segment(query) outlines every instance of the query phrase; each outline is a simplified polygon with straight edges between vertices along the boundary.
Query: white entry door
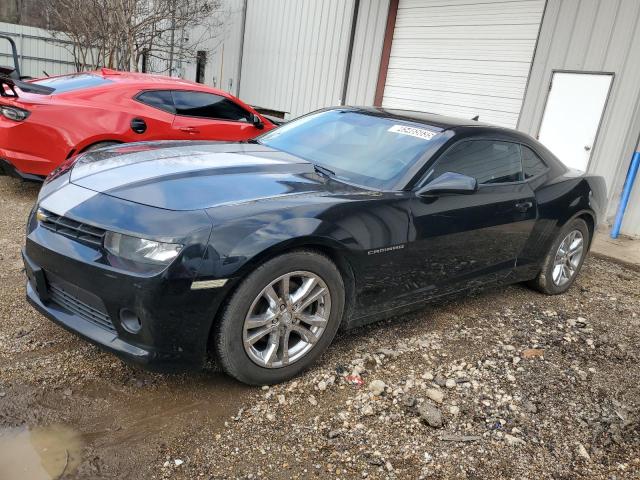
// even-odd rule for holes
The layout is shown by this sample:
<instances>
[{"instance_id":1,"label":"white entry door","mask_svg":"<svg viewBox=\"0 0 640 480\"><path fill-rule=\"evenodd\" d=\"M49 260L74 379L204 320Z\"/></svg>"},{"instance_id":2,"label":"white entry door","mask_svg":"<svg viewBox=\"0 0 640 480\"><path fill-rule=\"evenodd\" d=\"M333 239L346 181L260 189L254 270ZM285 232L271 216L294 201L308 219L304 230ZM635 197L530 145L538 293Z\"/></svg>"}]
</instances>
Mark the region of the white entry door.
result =
<instances>
[{"instance_id":1,"label":"white entry door","mask_svg":"<svg viewBox=\"0 0 640 480\"><path fill-rule=\"evenodd\" d=\"M538 138L550 150L568 167L584 171L587 169L604 109L606 104L613 76L609 74L597 74L554 72L545 110Z\"/></svg>"}]
</instances>

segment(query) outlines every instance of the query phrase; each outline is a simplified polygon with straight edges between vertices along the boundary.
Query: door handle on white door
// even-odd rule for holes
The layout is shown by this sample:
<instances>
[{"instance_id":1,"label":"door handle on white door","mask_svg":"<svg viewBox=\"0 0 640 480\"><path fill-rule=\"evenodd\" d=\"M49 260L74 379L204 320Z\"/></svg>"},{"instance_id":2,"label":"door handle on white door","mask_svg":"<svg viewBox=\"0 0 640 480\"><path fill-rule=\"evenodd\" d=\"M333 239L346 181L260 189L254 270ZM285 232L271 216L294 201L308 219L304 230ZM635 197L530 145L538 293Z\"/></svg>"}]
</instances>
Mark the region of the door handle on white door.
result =
<instances>
[{"instance_id":1,"label":"door handle on white door","mask_svg":"<svg viewBox=\"0 0 640 480\"><path fill-rule=\"evenodd\" d=\"M588 152L589 151L591 150L591 146L587 145L585 147L584 145L584 150Z\"/></svg>"}]
</instances>

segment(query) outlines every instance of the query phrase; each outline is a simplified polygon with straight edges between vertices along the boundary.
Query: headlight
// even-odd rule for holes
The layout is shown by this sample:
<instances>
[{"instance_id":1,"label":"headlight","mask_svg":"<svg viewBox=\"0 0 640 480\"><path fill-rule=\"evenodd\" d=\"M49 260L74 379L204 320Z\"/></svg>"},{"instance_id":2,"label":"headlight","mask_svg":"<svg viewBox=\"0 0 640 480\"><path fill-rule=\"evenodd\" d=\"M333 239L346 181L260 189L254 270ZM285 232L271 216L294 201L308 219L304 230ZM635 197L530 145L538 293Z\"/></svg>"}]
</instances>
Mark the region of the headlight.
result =
<instances>
[{"instance_id":1,"label":"headlight","mask_svg":"<svg viewBox=\"0 0 640 480\"><path fill-rule=\"evenodd\" d=\"M30 112L26 110L14 107L0 106L0 113L6 118L13 121L20 122L25 120L30 114Z\"/></svg>"},{"instance_id":2,"label":"headlight","mask_svg":"<svg viewBox=\"0 0 640 480\"><path fill-rule=\"evenodd\" d=\"M104 245L107 251L119 257L137 262L146 263L167 265L178 256L183 247L182 245L159 242L112 232L108 232L105 236Z\"/></svg>"},{"instance_id":3,"label":"headlight","mask_svg":"<svg viewBox=\"0 0 640 480\"><path fill-rule=\"evenodd\" d=\"M70 170L75 164L83 155L83 154L73 156L66 160L50 173L45 179L44 184L46 184L52 181L61 176Z\"/></svg>"}]
</instances>

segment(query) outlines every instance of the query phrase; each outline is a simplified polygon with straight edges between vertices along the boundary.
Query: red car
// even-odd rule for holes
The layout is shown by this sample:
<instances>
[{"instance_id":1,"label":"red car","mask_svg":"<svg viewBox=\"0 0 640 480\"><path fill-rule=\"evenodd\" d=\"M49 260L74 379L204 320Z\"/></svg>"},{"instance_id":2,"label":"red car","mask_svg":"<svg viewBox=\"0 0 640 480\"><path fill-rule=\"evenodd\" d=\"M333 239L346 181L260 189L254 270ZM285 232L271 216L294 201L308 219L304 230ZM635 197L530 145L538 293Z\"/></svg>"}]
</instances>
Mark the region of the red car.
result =
<instances>
[{"instance_id":1,"label":"red car","mask_svg":"<svg viewBox=\"0 0 640 480\"><path fill-rule=\"evenodd\" d=\"M0 71L0 166L6 173L33 180L41 179L70 157L84 151L118 143L153 140L208 140L237 141L250 139L275 127L274 123L228 93L185 80L146 74L122 72L105 69L95 72L74 74L23 82L12 77L6 68Z\"/></svg>"}]
</instances>

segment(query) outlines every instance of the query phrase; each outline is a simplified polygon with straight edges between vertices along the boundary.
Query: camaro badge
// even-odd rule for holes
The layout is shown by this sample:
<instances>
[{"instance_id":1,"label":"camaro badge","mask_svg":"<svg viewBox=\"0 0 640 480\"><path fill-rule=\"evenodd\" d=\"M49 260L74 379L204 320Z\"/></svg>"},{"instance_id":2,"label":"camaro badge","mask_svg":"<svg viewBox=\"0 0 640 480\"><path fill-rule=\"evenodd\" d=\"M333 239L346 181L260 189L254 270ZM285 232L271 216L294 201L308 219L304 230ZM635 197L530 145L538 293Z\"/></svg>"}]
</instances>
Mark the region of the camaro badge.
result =
<instances>
[{"instance_id":1,"label":"camaro badge","mask_svg":"<svg viewBox=\"0 0 640 480\"><path fill-rule=\"evenodd\" d=\"M373 255L382 253L386 253L391 251L403 249L405 248L405 244L399 244L401 245L396 245L388 247L381 248L367 251L368 256L369 255Z\"/></svg>"}]
</instances>

